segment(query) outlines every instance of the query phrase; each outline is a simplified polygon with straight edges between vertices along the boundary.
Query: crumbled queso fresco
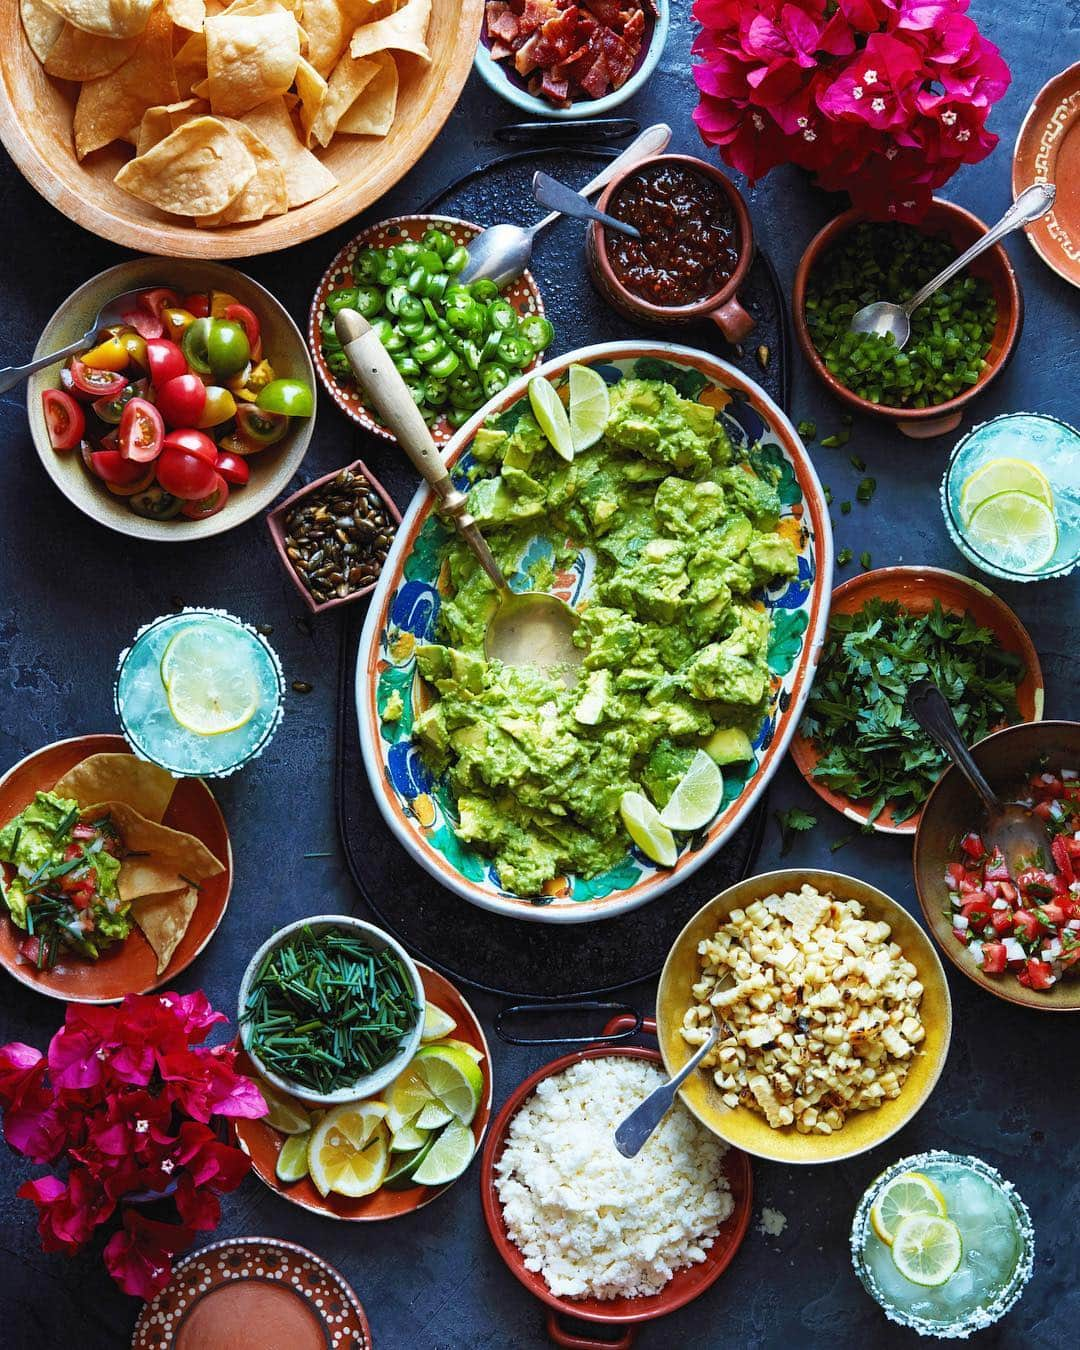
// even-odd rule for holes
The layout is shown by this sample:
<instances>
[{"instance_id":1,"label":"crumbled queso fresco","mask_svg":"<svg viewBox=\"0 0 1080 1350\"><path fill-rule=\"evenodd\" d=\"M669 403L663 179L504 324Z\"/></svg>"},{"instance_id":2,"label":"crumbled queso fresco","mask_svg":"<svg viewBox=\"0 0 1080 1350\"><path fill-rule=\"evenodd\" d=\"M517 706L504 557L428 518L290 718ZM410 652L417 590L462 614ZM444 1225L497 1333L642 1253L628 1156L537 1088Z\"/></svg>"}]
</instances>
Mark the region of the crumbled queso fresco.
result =
<instances>
[{"instance_id":1,"label":"crumbled queso fresco","mask_svg":"<svg viewBox=\"0 0 1080 1350\"><path fill-rule=\"evenodd\" d=\"M523 1254L527 1269L541 1274L554 1295L606 1299L657 1294L680 1268L704 1261L721 1224L731 1213L734 1205L721 1166L726 1147L699 1125L678 1102L635 1159L624 1159L614 1147L614 1131L623 1118L664 1080L661 1072L651 1064L626 1055L583 1060L542 1081L511 1121L506 1146L496 1166L496 1185L508 1234Z\"/></svg>"}]
</instances>

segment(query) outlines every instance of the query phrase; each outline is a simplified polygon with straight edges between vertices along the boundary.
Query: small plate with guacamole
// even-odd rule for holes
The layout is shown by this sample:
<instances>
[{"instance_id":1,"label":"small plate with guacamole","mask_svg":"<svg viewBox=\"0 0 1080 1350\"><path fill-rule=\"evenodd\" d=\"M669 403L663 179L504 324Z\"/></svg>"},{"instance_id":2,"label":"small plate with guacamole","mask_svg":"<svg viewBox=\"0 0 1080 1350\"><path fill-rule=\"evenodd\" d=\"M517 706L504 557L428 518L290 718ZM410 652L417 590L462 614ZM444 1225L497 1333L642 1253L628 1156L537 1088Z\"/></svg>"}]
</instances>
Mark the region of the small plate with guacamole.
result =
<instances>
[{"instance_id":1,"label":"small plate with guacamole","mask_svg":"<svg viewBox=\"0 0 1080 1350\"><path fill-rule=\"evenodd\" d=\"M446 449L454 477L514 589L545 589L558 595L582 614L576 639L585 657L576 681L485 660L482 641L496 598L490 582L449 526L436 516L428 489L419 489L387 559L360 640L356 690L361 746L376 800L395 835L436 880L481 907L540 922L584 922L621 913L663 893L707 859L739 825L763 790L794 733L824 635L832 571L832 537L821 485L791 423L755 382L707 353L665 343L620 342L579 349L516 381L477 413ZM541 376L577 425L571 385L588 393L593 431L569 444L550 430L550 393L529 388ZM649 821L692 816L675 808L703 765L713 804L692 829L659 830L661 848L650 842Z\"/></svg>"}]
</instances>

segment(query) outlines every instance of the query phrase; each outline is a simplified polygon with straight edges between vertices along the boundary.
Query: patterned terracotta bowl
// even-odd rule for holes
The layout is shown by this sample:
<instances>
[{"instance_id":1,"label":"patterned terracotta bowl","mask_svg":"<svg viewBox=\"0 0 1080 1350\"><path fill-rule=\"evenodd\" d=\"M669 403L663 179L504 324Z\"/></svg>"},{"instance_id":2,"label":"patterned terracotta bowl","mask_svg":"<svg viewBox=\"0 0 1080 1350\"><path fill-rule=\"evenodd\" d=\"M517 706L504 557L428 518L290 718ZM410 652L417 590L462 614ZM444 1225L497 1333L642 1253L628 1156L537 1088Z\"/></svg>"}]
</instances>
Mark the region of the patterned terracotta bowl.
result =
<instances>
[{"instance_id":1,"label":"patterned terracotta bowl","mask_svg":"<svg viewBox=\"0 0 1080 1350\"><path fill-rule=\"evenodd\" d=\"M561 389L573 364L590 365L612 386L627 377L662 378L674 383L684 395L718 410L735 449L778 471L782 516L779 529L799 550L799 577L760 595L773 620L769 658L771 677L768 711L754 743L754 760L743 768L727 767L721 809L709 827L688 839L673 868L658 868L633 847L615 867L589 880L569 874L550 882L543 897L525 898L505 889L489 859L461 843L453 829L454 801L447 778L434 776L422 757L414 727L428 697L416 667L415 646L432 639L447 587L439 555L446 529L434 513L431 493L422 486L403 520L371 601L359 647L356 692L361 747L372 790L384 818L405 849L443 885L482 908L538 922L583 922L615 916L661 895L709 859L742 823L778 766L797 725L825 629L833 559L828 512L817 475L791 423L759 386L733 367L705 353L665 343L630 341L586 347L546 363L539 372ZM472 465L471 441L487 416L506 414L527 398L528 377L521 377L476 414L452 440L445 457L460 487ZM567 571L556 575L555 592L575 606L590 597L593 571L583 550ZM404 714L388 720L383 714L395 693L403 700ZM550 542L539 537L526 547L550 554Z\"/></svg>"},{"instance_id":2,"label":"patterned terracotta bowl","mask_svg":"<svg viewBox=\"0 0 1080 1350\"><path fill-rule=\"evenodd\" d=\"M456 218L433 215L410 215L391 218L368 227L342 248L322 276L311 307L308 331L308 341L316 369L325 388L342 412L368 431L393 442L394 437L368 408L354 380L339 378L328 367L323 348L323 322L332 325L333 319L326 307L326 299L331 292L354 284L352 265L357 254L368 248L385 248L407 240L419 240L426 230L433 227L447 231L458 245L466 245L485 227ZM528 270L502 290L502 296L522 315L535 314L543 316L545 312L539 288ZM431 426L433 438L439 446L446 444L455 433L444 416ZM542 353L527 368L532 371L542 358Z\"/></svg>"}]
</instances>

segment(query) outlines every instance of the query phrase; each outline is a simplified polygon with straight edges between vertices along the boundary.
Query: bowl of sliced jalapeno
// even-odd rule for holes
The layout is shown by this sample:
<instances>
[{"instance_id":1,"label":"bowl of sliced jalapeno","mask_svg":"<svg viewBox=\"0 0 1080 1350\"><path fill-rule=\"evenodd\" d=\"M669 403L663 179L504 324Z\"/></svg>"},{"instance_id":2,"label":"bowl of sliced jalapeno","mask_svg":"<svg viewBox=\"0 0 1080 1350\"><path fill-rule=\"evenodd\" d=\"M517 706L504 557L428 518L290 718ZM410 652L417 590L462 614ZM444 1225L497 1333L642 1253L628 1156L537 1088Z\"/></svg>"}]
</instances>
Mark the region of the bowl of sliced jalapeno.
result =
<instances>
[{"instance_id":1,"label":"bowl of sliced jalapeno","mask_svg":"<svg viewBox=\"0 0 1080 1350\"><path fill-rule=\"evenodd\" d=\"M345 306L357 310L375 326L439 444L445 444L476 410L539 361L555 335L535 281L528 270L501 290L485 279L462 285L457 279L467 263L466 244L481 231L481 226L455 218L416 215L392 218L369 227L340 250L322 277L310 313L309 342L317 371L330 396L349 417L368 430L389 439L394 439L365 403L334 330L334 315Z\"/></svg>"}]
</instances>

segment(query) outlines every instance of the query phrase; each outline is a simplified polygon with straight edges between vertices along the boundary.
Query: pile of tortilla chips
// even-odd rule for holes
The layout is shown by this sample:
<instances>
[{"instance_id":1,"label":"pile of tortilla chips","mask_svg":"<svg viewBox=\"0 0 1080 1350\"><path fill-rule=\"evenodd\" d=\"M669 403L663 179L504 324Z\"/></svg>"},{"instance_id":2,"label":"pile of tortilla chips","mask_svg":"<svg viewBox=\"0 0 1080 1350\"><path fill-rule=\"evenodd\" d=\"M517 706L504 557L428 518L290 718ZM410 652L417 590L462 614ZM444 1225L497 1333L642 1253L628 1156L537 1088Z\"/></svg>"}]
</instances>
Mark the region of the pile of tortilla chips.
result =
<instances>
[{"instance_id":1,"label":"pile of tortilla chips","mask_svg":"<svg viewBox=\"0 0 1080 1350\"><path fill-rule=\"evenodd\" d=\"M226 6L223 0L18 0L28 42L50 76L80 83L74 116L75 149L80 160L115 141L128 141L137 151L114 181L140 200L171 214L192 217L201 227L254 222L315 200L336 186L336 178L314 151L327 147L336 134L385 137L395 120L401 55L429 62L425 39L433 0L235 0Z\"/></svg>"},{"instance_id":2,"label":"pile of tortilla chips","mask_svg":"<svg viewBox=\"0 0 1080 1350\"><path fill-rule=\"evenodd\" d=\"M99 753L88 757L66 773L51 789L58 796L77 800L83 819L98 819L107 813L120 831L125 849L117 882L120 899L131 902L130 913L156 955L158 975L164 971L187 930L198 903L200 883L224 870L224 866L197 837L161 825L177 781L167 772L130 754Z\"/></svg>"}]
</instances>

